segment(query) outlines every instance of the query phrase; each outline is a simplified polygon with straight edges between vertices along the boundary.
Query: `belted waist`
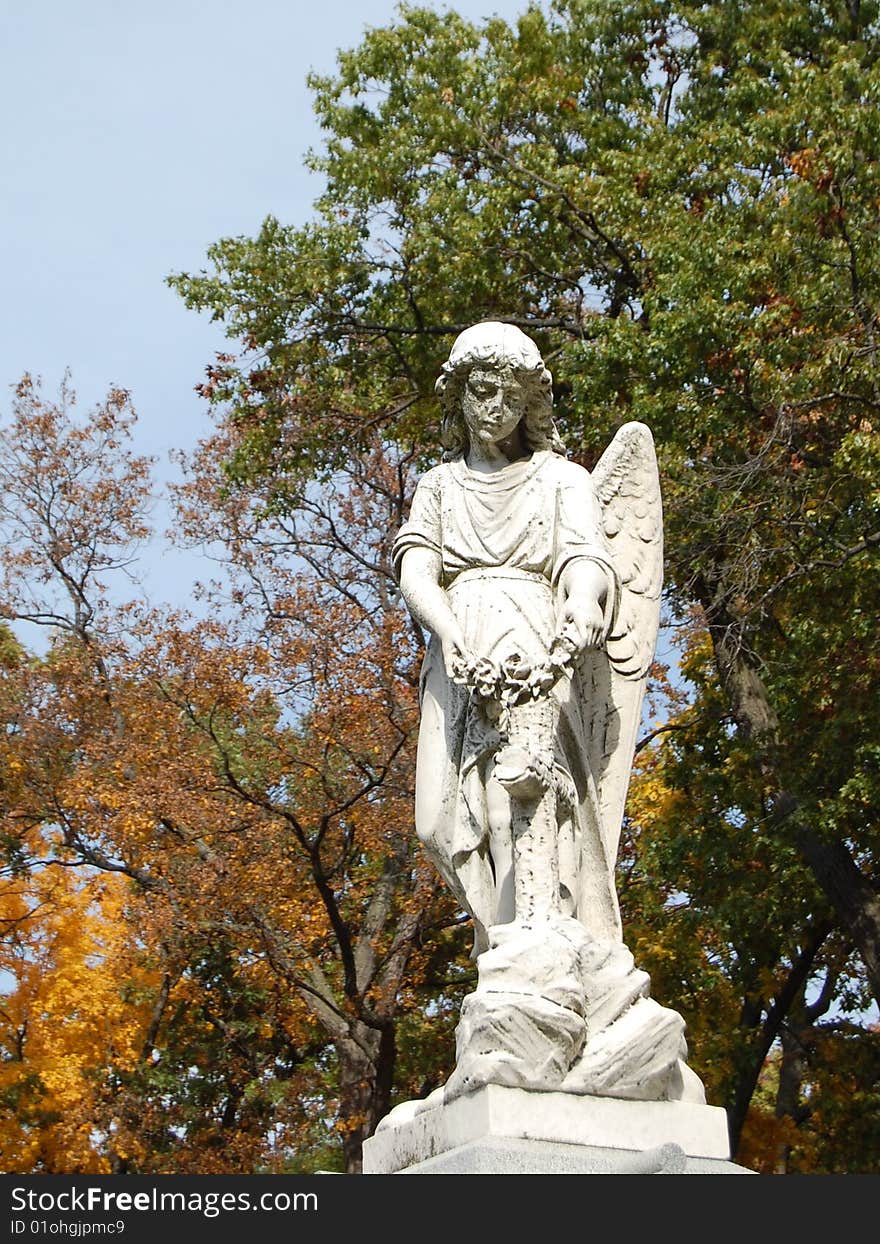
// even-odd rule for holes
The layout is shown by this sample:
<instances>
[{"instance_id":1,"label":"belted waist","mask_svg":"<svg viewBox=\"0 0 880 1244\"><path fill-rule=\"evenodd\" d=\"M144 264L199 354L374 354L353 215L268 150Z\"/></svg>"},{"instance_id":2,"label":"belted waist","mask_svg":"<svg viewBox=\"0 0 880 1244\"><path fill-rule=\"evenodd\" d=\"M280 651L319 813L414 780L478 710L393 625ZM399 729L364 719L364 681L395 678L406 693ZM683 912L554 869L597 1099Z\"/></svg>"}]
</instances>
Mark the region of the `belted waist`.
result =
<instances>
[{"instance_id":1,"label":"belted waist","mask_svg":"<svg viewBox=\"0 0 880 1244\"><path fill-rule=\"evenodd\" d=\"M497 566L474 567L463 570L446 586L450 589L460 583L474 580L499 579L515 580L520 582L527 581L543 584L550 591L551 585L548 579L544 574L514 567L503 565Z\"/></svg>"}]
</instances>

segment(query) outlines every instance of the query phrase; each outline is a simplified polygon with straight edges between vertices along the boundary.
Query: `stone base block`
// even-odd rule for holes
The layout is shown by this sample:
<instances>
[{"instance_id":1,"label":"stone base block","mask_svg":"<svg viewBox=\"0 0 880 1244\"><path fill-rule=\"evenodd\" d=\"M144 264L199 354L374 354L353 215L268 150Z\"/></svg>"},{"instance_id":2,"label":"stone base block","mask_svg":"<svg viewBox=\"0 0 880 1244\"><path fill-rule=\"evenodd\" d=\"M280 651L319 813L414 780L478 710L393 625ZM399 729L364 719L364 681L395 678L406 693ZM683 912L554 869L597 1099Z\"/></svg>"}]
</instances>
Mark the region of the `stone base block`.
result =
<instances>
[{"instance_id":1,"label":"stone base block","mask_svg":"<svg viewBox=\"0 0 880 1244\"><path fill-rule=\"evenodd\" d=\"M562 1174L585 1175L649 1174L754 1174L730 1161L699 1157L690 1157L676 1144L668 1144L643 1152L522 1140L489 1138L461 1146L397 1172L401 1174L497 1174L520 1175Z\"/></svg>"},{"instance_id":2,"label":"stone base block","mask_svg":"<svg viewBox=\"0 0 880 1244\"><path fill-rule=\"evenodd\" d=\"M685 1102L638 1101L552 1092L538 1092L492 1084L446 1102L441 1094L425 1101L403 1103L384 1120L375 1136L364 1143L364 1174L415 1173L732 1173L744 1170L730 1163L726 1112L720 1108Z\"/></svg>"}]
</instances>

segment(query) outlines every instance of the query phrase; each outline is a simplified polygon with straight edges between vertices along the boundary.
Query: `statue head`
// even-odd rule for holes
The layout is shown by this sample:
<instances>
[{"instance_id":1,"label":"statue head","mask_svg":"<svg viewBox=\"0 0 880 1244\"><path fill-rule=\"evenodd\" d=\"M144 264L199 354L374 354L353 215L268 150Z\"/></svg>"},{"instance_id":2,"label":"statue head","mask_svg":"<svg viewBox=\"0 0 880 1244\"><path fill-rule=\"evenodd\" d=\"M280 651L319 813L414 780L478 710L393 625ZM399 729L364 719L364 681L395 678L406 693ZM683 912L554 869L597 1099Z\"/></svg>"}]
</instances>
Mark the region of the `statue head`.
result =
<instances>
[{"instance_id":1,"label":"statue head","mask_svg":"<svg viewBox=\"0 0 880 1244\"><path fill-rule=\"evenodd\" d=\"M470 327L457 337L435 387L440 400L443 415L441 437L447 459L459 457L467 451L469 436L462 409L462 398L472 370L496 373L505 380L517 383L522 389L522 429L525 442L531 451L549 450L565 455L565 447L556 429L552 414L552 378L535 343L516 326L495 321L486 321Z\"/></svg>"}]
</instances>

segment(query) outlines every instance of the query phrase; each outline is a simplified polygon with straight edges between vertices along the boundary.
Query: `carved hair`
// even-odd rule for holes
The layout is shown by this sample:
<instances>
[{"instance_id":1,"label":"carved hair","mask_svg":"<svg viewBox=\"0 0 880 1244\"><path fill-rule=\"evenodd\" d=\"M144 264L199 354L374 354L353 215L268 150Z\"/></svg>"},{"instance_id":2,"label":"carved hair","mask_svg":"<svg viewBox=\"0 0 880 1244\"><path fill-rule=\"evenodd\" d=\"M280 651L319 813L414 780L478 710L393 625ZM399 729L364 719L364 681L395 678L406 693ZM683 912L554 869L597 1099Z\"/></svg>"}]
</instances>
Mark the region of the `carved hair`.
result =
<instances>
[{"instance_id":1,"label":"carved hair","mask_svg":"<svg viewBox=\"0 0 880 1244\"><path fill-rule=\"evenodd\" d=\"M522 424L525 441L531 451L550 450L565 456L566 450L554 423L552 409L552 378L535 343L515 326L494 321L476 324L458 336L434 388L440 400L442 413L441 437L445 460L459 458L467 451L469 439L462 409L462 396L472 369L476 366L487 367L508 372L524 387L526 400Z\"/></svg>"}]
</instances>

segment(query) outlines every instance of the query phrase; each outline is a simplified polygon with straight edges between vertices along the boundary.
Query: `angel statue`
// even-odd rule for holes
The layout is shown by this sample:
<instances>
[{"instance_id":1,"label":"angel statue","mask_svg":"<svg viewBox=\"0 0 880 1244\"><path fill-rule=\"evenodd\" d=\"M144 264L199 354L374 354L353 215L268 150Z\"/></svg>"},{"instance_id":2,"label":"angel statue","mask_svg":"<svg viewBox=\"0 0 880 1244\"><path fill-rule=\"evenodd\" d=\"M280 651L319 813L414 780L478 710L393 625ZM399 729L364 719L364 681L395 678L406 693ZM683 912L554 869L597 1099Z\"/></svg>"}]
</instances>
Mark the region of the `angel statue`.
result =
<instances>
[{"instance_id":1,"label":"angel statue","mask_svg":"<svg viewBox=\"0 0 880 1244\"><path fill-rule=\"evenodd\" d=\"M514 325L484 321L459 334L436 386L442 408L444 461L423 475L394 549L396 571L410 611L431 636L423 666L416 785L416 827L420 840L474 924L479 986L462 1007L456 1071L446 1087L447 1096L490 1082L591 1094L652 1098L701 1097L684 1060L683 1021L648 998L647 974L637 971L623 942L614 878L617 847L645 685L658 627L662 574L662 519L658 472L650 430L637 422L621 427L592 473L568 460L553 419L551 376L535 343Z\"/></svg>"}]
</instances>

